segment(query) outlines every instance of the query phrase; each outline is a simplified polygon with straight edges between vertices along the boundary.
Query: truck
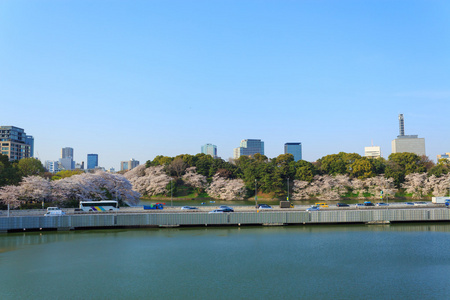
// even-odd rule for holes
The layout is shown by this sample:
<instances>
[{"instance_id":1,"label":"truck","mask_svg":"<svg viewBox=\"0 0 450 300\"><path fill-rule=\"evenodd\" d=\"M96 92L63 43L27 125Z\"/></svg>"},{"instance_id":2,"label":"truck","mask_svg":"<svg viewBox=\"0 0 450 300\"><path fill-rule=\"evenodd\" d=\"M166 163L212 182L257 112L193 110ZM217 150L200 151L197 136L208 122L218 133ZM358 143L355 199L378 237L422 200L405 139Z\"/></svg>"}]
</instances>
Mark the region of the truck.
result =
<instances>
[{"instance_id":1,"label":"truck","mask_svg":"<svg viewBox=\"0 0 450 300\"><path fill-rule=\"evenodd\" d=\"M445 201L450 201L450 197L432 197L432 203L437 204L444 204L447 202Z\"/></svg>"},{"instance_id":2,"label":"truck","mask_svg":"<svg viewBox=\"0 0 450 300\"><path fill-rule=\"evenodd\" d=\"M153 203L149 205L144 205L143 208L145 210L157 209L158 210L163 210L165 203Z\"/></svg>"}]
</instances>

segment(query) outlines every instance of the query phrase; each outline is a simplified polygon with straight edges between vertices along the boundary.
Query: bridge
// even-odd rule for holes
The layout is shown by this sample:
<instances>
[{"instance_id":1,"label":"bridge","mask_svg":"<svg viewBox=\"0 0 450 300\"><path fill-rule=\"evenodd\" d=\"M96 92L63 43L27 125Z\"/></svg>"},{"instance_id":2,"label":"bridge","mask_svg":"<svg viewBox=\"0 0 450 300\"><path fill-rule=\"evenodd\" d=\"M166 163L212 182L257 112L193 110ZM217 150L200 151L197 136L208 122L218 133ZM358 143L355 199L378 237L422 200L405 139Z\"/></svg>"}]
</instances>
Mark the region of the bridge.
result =
<instances>
[{"instance_id":1,"label":"bridge","mask_svg":"<svg viewBox=\"0 0 450 300\"><path fill-rule=\"evenodd\" d=\"M411 208L409 209L384 209L315 211L311 212L303 211L291 211L287 210L220 213L210 214L206 212L163 212L165 211L139 213L133 212L77 214L58 216L45 216L41 215L0 217L0 232L34 231L47 230L72 230L158 227L203 226L230 226L263 225L267 226L321 224L379 224L401 222L450 222L450 210L446 208L427 208L419 209Z\"/></svg>"}]
</instances>

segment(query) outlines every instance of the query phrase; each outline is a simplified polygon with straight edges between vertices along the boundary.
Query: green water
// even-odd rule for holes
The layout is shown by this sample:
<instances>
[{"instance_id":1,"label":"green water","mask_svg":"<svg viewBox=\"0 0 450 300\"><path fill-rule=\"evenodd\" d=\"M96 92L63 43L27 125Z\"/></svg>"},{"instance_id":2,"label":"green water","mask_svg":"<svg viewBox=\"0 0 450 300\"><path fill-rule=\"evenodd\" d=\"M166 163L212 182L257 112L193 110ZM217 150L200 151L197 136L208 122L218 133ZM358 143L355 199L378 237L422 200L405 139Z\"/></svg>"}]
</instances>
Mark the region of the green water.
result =
<instances>
[{"instance_id":1,"label":"green water","mask_svg":"<svg viewBox=\"0 0 450 300\"><path fill-rule=\"evenodd\" d=\"M450 274L450 224L408 224L406 225L372 226L357 225L331 226L242 227L118 230L0 234L0 299L449 299L450 293L447 278Z\"/></svg>"}]
</instances>

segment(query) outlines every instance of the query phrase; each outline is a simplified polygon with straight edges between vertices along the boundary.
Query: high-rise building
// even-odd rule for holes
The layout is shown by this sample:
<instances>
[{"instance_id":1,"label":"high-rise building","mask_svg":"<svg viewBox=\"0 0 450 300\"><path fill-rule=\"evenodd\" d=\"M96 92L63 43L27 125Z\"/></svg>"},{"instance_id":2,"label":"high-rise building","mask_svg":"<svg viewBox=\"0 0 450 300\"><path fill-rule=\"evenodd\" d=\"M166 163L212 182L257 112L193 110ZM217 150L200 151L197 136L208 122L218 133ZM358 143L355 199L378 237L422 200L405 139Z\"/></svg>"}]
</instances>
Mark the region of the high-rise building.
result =
<instances>
[{"instance_id":1,"label":"high-rise building","mask_svg":"<svg viewBox=\"0 0 450 300\"><path fill-rule=\"evenodd\" d=\"M138 166L139 165L139 161L132 159L128 161L122 161L121 164L121 171L126 170L130 170Z\"/></svg>"},{"instance_id":2,"label":"high-rise building","mask_svg":"<svg viewBox=\"0 0 450 300\"><path fill-rule=\"evenodd\" d=\"M71 157L73 160L74 156L74 153L73 148L69 147L64 147L66 148L62 148L61 153L61 158L66 158Z\"/></svg>"},{"instance_id":3,"label":"high-rise building","mask_svg":"<svg viewBox=\"0 0 450 300\"><path fill-rule=\"evenodd\" d=\"M399 114L399 134L396 139L392 141L392 153L396 153L407 152L414 153L420 156L426 155L425 148L425 138L418 138L418 135L405 135L404 119L403 114Z\"/></svg>"},{"instance_id":4,"label":"high-rise building","mask_svg":"<svg viewBox=\"0 0 450 300\"><path fill-rule=\"evenodd\" d=\"M211 156L215 158L217 157L217 146L212 144L206 144L202 146L201 147L201 153L203 153Z\"/></svg>"},{"instance_id":5,"label":"high-rise building","mask_svg":"<svg viewBox=\"0 0 450 300\"><path fill-rule=\"evenodd\" d=\"M371 146L369 147L365 147L365 157L374 158L380 158L381 156L381 148L378 146Z\"/></svg>"},{"instance_id":6,"label":"high-rise building","mask_svg":"<svg viewBox=\"0 0 450 300\"><path fill-rule=\"evenodd\" d=\"M93 169L98 166L98 154L87 154L87 169Z\"/></svg>"},{"instance_id":7,"label":"high-rise building","mask_svg":"<svg viewBox=\"0 0 450 300\"><path fill-rule=\"evenodd\" d=\"M240 147L234 149L234 153L233 158L237 159L241 156L249 156L253 155L257 153L264 155L264 142L259 139L246 139L241 141L240 146Z\"/></svg>"},{"instance_id":8,"label":"high-rise building","mask_svg":"<svg viewBox=\"0 0 450 300\"><path fill-rule=\"evenodd\" d=\"M59 168L62 170L73 170L75 167L75 163L72 158L73 157L68 157L64 158L60 158L59 161Z\"/></svg>"},{"instance_id":9,"label":"high-rise building","mask_svg":"<svg viewBox=\"0 0 450 300\"><path fill-rule=\"evenodd\" d=\"M73 148L69 147L66 147L61 149L61 157L59 160L59 165L61 169L66 170L71 170L75 169L75 163L73 159L74 152Z\"/></svg>"},{"instance_id":10,"label":"high-rise building","mask_svg":"<svg viewBox=\"0 0 450 300\"><path fill-rule=\"evenodd\" d=\"M294 160L297 161L302 160L302 144L299 142L295 143L285 143L284 146L284 153L287 154L291 154L294 156Z\"/></svg>"},{"instance_id":11,"label":"high-rise building","mask_svg":"<svg viewBox=\"0 0 450 300\"><path fill-rule=\"evenodd\" d=\"M27 158L32 157L32 153L34 152L34 140L32 136L27 136L24 131L24 129L12 126L0 126L0 138L1 154L7 155L10 161L19 160L23 158Z\"/></svg>"}]
</instances>

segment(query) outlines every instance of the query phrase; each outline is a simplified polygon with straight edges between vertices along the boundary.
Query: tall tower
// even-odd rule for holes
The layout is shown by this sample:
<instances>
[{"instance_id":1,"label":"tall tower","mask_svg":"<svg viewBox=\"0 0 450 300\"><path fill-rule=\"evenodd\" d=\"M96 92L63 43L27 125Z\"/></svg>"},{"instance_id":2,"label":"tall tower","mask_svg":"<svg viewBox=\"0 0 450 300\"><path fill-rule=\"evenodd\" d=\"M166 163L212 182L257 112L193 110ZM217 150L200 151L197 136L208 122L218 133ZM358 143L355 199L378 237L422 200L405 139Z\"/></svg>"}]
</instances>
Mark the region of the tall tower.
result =
<instances>
[{"instance_id":1,"label":"tall tower","mask_svg":"<svg viewBox=\"0 0 450 300\"><path fill-rule=\"evenodd\" d=\"M66 147L61 149L61 158L67 158L71 157L72 159L74 158L73 153L73 148L69 147Z\"/></svg>"},{"instance_id":2,"label":"tall tower","mask_svg":"<svg viewBox=\"0 0 450 300\"><path fill-rule=\"evenodd\" d=\"M399 122L399 136L403 136L405 135L404 124L404 118L403 114L399 114L399 118L398 116Z\"/></svg>"}]
</instances>

